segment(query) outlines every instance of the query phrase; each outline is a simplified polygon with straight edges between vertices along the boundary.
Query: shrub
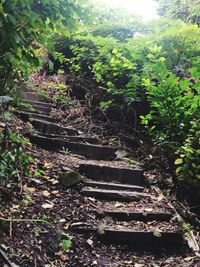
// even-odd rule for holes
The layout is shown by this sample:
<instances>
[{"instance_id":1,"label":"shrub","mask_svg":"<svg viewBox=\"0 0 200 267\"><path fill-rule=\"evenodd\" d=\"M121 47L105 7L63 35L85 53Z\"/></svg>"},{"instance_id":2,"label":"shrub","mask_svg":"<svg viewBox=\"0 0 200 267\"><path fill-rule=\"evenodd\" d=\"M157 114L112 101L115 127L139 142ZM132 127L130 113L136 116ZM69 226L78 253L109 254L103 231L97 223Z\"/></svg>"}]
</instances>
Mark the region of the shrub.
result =
<instances>
[{"instance_id":1,"label":"shrub","mask_svg":"<svg viewBox=\"0 0 200 267\"><path fill-rule=\"evenodd\" d=\"M184 179L191 184L200 186L200 118L199 120L195 120L191 122L192 126L186 139L183 145L177 150L178 157L175 162L176 166L177 166L176 171L179 175L180 173Z\"/></svg>"},{"instance_id":2,"label":"shrub","mask_svg":"<svg viewBox=\"0 0 200 267\"><path fill-rule=\"evenodd\" d=\"M32 160L31 156L25 152L25 147L29 141L22 137L11 129L10 124L11 113L8 107L11 102L12 104L12 99L7 96L2 96L0 99L0 121L1 119L0 128L0 186L3 187L9 186L10 187L15 187L19 182L22 187L22 182L23 177L29 175L29 165Z\"/></svg>"}]
</instances>

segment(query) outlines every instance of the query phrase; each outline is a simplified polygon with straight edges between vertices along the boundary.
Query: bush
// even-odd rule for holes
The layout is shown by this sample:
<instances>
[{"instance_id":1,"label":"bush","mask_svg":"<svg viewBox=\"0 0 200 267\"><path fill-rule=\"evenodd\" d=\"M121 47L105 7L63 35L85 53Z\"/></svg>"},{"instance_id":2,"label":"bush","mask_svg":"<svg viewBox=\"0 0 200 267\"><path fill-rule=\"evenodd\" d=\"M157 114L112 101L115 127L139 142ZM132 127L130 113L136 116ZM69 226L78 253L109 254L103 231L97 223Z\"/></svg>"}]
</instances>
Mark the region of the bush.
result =
<instances>
[{"instance_id":1,"label":"bush","mask_svg":"<svg viewBox=\"0 0 200 267\"><path fill-rule=\"evenodd\" d=\"M28 143L28 140L27 140L12 130L10 124L10 119L12 115L9 109L9 104L12 103L12 99L7 96L2 96L0 99L0 119L1 123L0 124L0 186L5 187L9 186L9 188L14 187L20 183L20 186L22 186L23 182L22 180L24 177L29 175L29 165L32 160L31 156L25 152L25 147Z\"/></svg>"},{"instance_id":2,"label":"bush","mask_svg":"<svg viewBox=\"0 0 200 267\"><path fill-rule=\"evenodd\" d=\"M160 57L164 57L167 68L179 77L190 77L189 70L191 66L198 65L200 60L200 51L199 44L200 32L199 28L195 25L186 24L180 21L169 21L165 19L156 23L152 23L149 28L149 34L141 34L132 38L127 42L123 42L111 37L93 36L92 31L96 35L95 29L90 30L90 28L81 34L76 35L71 38L55 37L57 51L62 53L66 58L64 61L67 69L77 75L86 76L94 80L106 89L113 97L108 100L110 105L115 104L119 106L124 107L131 105L138 101L144 101L146 98L146 90L142 83L142 78L148 77L147 68L151 68L151 60L153 63L154 51L158 47L162 47L158 53ZM115 31L115 25L113 25L113 31Z\"/></svg>"},{"instance_id":3,"label":"bush","mask_svg":"<svg viewBox=\"0 0 200 267\"><path fill-rule=\"evenodd\" d=\"M193 125L192 126L186 139L183 145L178 149L177 153L179 157L179 158L176 159L175 163L177 166L176 172L180 175L181 174L184 179L191 184L195 186L200 186L200 119L198 120L194 120L191 124Z\"/></svg>"},{"instance_id":4,"label":"bush","mask_svg":"<svg viewBox=\"0 0 200 267\"><path fill-rule=\"evenodd\" d=\"M80 34L73 36L70 41L62 42L63 46L64 55L68 56L64 61L72 73L77 75L84 76L93 80L105 90L106 99L104 98L100 104L101 109L109 111L109 107L116 109L126 115L131 113L133 118L142 115L142 122L148 130L154 141L165 153L173 168L176 157L176 152L183 146L191 127L191 120L199 120L200 112L200 84L199 79L200 67L200 49L199 45L200 39L200 30L198 26L178 20L172 20L163 19L151 23L145 28L149 30L148 34L137 34L132 38L121 41L119 37L114 38L108 37L112 31L115 32L115 25L109 27L109 31L104 33L96 31L97 29L101 30L101 25L95 29L87 29ZM138 102L142 103L142 107L139 111L135 112ZM62 43L57 40L57 44ZM91 35L87 35L88 31ZM67 52L65 55L65 48ZM135 120L128 120L132 122Z\"/></svg>"},{"instance_id":5,"label":"bush","mask_svg":"<svg viewBox=\"0 0 200 267\"><path fill-rule=\"evenodd\" d=\"M64 25L70 26L75 22L74 15L76 9L77 11L77 4L73 4L72 1L64 0L55 1L53 0L45 1L47 0L35 0L31 1L17 0L7 0L5 1L1 1L0 6L0 37L1 41L0 52L0 70L1 90L0 94L3 94L13 88L14 81L28 75L32 68L38 69L40 67L44 53L48 49L52 49L51 36L52 32L63 30Z\"/></svg>"},{"instance_id":6,"label":"bush","mask_svg":"<svg viewBox=\"0 0 200 267\"><path fill-rule=\"evenodd\" d=\"M150 113L146 116L142 117L142 121L144 125L148 126L149 131L156 143L157 142L173 142L175 144L174 150L182 144L185 139L190 128L190 123L192 119L199 117L199 111L200 93L198 87L200 82L192 83L186 79L181 79L169 71L163 61L164 59L160 58L155 63L151 65L152 71L150 78L142 79L147 88L147 98L150 105Z\"/></svg>"}]
</instances>

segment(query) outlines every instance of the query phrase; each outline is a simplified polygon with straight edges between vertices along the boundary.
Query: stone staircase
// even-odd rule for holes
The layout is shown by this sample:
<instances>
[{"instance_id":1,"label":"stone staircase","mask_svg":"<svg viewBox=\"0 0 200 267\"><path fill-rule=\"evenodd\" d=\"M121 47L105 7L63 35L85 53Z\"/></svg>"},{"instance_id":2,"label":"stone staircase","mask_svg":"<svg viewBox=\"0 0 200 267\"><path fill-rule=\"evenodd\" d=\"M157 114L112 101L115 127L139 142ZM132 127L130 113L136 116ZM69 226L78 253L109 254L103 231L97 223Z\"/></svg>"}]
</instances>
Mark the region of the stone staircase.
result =
<instances>
[{"instance_id":1,"label":"stone staircase","mask_svg":"<svg viewBox=\"0 0 200 267\"><path fill-rule=\"evenodd\" d=\"M44 102L36 93L30 92L23 92L23 100L34 108L33 112L26 110L19 111L18 113L24 120L28 120L38 132L29 134L30 141L40 147L49 150L58 152L62 149L68 149L71 153L85 157L85 163L79 164L79 173L85 177L84 184L81 190L81 194L88 198L93 198L102 201L102 206L91 207L90 212L95 215L96 223L92 223L89 221L71 224L71 230L81 233L94 233L103 242L123 245L134 246L134 249L151 250L157 249L176 250L181 250L185 244L182 233L178 224L174 219L174 211L168 207L166 208L159 204L157 209L155 203L159 202L158 197L158 193L148 185L148 181L145 178L142 169L123 164L123 167L116 159L116 154L117 148L110 146L103 146L96 137L86 135L73 127L64 127L51 116L52 104ZM99 227L101 223L105 224L103 228ZM123 207L119 209L120 203L123 203ZM95 163L91 163L90 159L95 160ZM151 208L152 198L154 202ZM128 207L131 203L133 208ZM140 229L145 225L144 229ZM151 227L153 223L155 227Z\"/></svg>"}]
</instances>

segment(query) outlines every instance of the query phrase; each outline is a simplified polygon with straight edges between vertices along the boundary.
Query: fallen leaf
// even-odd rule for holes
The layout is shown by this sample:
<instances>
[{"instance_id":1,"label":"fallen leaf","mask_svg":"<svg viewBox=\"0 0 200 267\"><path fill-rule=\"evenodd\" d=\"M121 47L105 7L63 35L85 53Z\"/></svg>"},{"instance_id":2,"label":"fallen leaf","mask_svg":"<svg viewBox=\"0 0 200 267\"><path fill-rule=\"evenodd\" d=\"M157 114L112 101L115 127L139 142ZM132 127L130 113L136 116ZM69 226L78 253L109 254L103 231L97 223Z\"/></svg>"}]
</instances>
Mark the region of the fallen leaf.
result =
<instances>
[{"instance_id":1,"label":"fallen leaf","mask_svg":"<svg viewBox=\"0 0 200 267\"><path fill-rule=\"evenodd\" d=\"M86 241L89 246L93 247L93 240L89 239Z\"/></svg>"},{"instance_id":2,"label":"fallen leaf","mask_svg":"<svg viewBox=\"0 0 200 267\"><path fill-rule=\"evenodd\" d=\"M45 175L41 177L43 177L43 179L49 180L51 178L49 176Z\"/></svg>"},{"instance_id":3,"label":"fallen leaf","mask_svg":"<svg viewBox=\"0 0 200 267\"><path fill-rule=\"evenodd\" d=\"M45 168L47 168L51 166L51 163L45 162L44 165Z\"/></svg>"},{"instance_id":4,"label":"fallen leaf","mask_svg":"<svg viewBox=\"0 0 200 267\"><path fill-rule=\"evenodd\" d=\"M135 203L134 202L130 202L129 204L128 202L128 207L134 207L135 205Z\"/></svg>"},{"instance_id":5,"label":"fallen leaf","mask_svg":"<svg viewBox=\"0 0 200 267\"><path fill-rule=\"evenodd\" d=\"M153 208L145 208L144 211L148 212L152 212L153 210Z\"/></svg>"},{"instance_id":6,"label":"fallen leaf","mask_svg":"<svg viewBox=\"0 0 200 267\"><path fill-rule=\"evenodd\" d=\"M26 190L30 193L34 193L36 190L36 188L32 187L26 187Z\"/></svg>"},{"instance_id":7,"label":"fallen leaf","mask_svg":"<svg viewBox=\"0 0 200 267\"><path fill-rule=\"evenodd\" d=\"M50 179L49 182L50 182L54 185L59 183L59 181L53 178L54 179Z\"/></svg>"},{"instance_id":8,"label":"fallen leaf","mask_svg":"<svg viewBox=\"0 0 200 267\"><path fill-rule=\"evenodd\" d=\"M60 259L60 260L64 262L68 260L68 256L61 251L58 253L58 255Z\"/></svg>"},{"instance_id":9,"label":"fallen leaf","mask_svg":"<svg viewBox=\"0 0 200 267\"><path fill-rule=\"evenodd\" d=\"M42 193L42 195L45 197L47 197L51 194L46 190L45 189Z\"/></svg>"},{"instance_id":10,"label":"fallen leaf","mask_svg":"<svg viewBox=\"0 0 200 267\"><path fill-rule=\"evenodd\" d=\"M124 205L122 203L118 202L116 202L115 205L115 207L122 207Z\"/></svg>"},{"instance_id":11,"label":"fallen leaf","mask_svg":"<svg viewBox=\"0 0 200 267\"><path fill-rule=\"evenodd\" d=\"M158 200L158 197L154 195L152 195L150 196L151 200L156 201Z\"/></svg>"},{"instance_id":12,"label":"fallen leaf","mask_svg":"<svg viewBox=\"0 0 200 267\"><path fill-rule=\"evenodd\" d=\"M55 190L50 193L55 196L59 194L59 191L57 190Z\"/></svg>"},{"instance_id":13,"label":"fallen leaf","mask_svg":"<svg viewBox=\"0 0 200 267\"><path fill-rule=\"evenodd\" d=\"M64 219L60 219L59 222L64 223L62 222L66 222L66 219L62 218Z\"/></svg>"},{"instance_id":14,"label":"fallen leaf","mask_svg":"<svg viewBox=\"0 0 200 267\"><path fill-rule=\"evenodd\" d=\"M122 159L127 156L127 152L125 151L119 150L118 149L115 153L118 159Z\"/></svg>"},{"instance_id":15,"label":"fallen leaf","mask_svg":"<svg viewBox=\"0 0 200 267\"><path fill-rule=\"evenodd\" d=\"M53 208L54 204L52 203L46 203L41 206L45 209L49 209Z\"/></svg>"},{"instance_id":16,"label":"fallen leaf","mask_svg":"<svg viewBox=\"0 0 200 267\"><path fill-rule=\"evenodd\" d=\"M69 228L69 224L64 224L66 225L62 228L65 230L68 230Z\"/></svg>"},{"instance_id":17,"label":"fallen leaf","mask_svg":"<svg viewBox=\"0 0 200 267\"><path fill-rule=\"evenodd\" d=\"M190 261L196 258L196 256L188 256L190 257L187 257L183 260L187 261Z\"/></svg>"},{"instance_id":18,"label":"fallen leaf","mask_svg":"<svg viewBox=\"0 0 200 267\"><path fill-rule=\"evenodd\" d=\"M93 201L91 202L95 202L97 200L95 198L89 197L88 196L88 200Z\"/></svg>"},{"instance_id":19,"label":"fallen leaf","mask_svg":"<svg viewBox=\"0 0 200 267\"><path fill-rule=\"evenodd\" d=\"M163 200L164 199L164 195L162 194L161 193L157 199L158 202L159 200L159 202Z\"/></svg>"},{"instance_id":20,"label":"fallen leaf","mask_svg":"<svg viewBox=\"0 0 200 267\"><path fill-rule=\"evenodd\" d=\"M131 260L129 261L125 261L123 262L127 265L132 265L133 263L133 261Z\"/></svg>"},{"instance_id":21,"label":"fallen leaf","mask_svg":"<svg viewBox=\"0 0 200 267\"><path fill-rule=\"evenodd\" d=\"M42 184L43 182L37 179L33 179L32 177L31 181L35 182L37 184Z\"/></svg>"}]
</instances>

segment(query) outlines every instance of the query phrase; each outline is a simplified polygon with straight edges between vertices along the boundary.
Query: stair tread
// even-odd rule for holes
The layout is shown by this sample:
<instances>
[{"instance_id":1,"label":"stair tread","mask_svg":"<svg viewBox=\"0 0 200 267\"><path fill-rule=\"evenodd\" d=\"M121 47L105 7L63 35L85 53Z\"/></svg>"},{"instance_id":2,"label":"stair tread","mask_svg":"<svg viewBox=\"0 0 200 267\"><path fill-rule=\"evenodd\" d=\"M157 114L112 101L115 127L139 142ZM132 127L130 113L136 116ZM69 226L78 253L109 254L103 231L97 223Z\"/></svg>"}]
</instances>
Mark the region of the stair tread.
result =
<instances>
[{"instance_id":1,"label":"stair tread","mask_svg":"<svg viewBox=\"0 0 200 267\"><path fill-rule=\"evenodd\" d=\"M36 101L24 99L25 102L32 105L41 106L48 107L51 108L56 106L50 103L38 101Z\"/></svg>"},{"instance_id":2,"label":"stair tread","mask_svg":"<svg viewBox=\"0 0 200 267\"><path fill-rule=\"evenodd\" d=\"M157 221L170 221L173 215L169 212L150 212L142 211L144 212L136 211L119 211L116 209L112 211L104 209L99 209L101 210L92 210L99 216L108 216L121 221L131 220L146 221L156 220Z\"/></svg>"},{"instance_id":3,"label":"stair tread","mask_svg":"<svg viewBox=\"0 0 200 267\"><path fill-rule=\"evenodd\" d=\"M77 226L72 225L71 229L83 233L92 232L98 234L98 238L108 243L132 245L141 246L147 247L149 249L169 247L169 248L178 249L184 244L182 233L178 231L172 232L174 231L145 231L130 229L116 229L112 227L106 227L102 228L88 225L82 226L81 225ZM176 246L179 245L179 247Z\"/></svg>"},{"instance_id":4,"label":"stair tread","mask_svg":"<svg viewBox=\"0 0 200 267\"><path fill-rule=\"evenodd\" d=\"M111 182L104 182L102 181L100 182L88 179L87 178L84 182L87 187L96 187L100 189L108 189L127 190L125 191L129 190L138 191L142 192L145 188L141 186L136 186L127 184L123 184Z\"/></svg>"},{"instance_id":5,"label":"stair tread","mask_svg":"<svg viewBox=\"0 0 200 267\"><path fill-rule=\"evenodd\" d=\"M112 147L100 146L102 145L94 144L88 144L80 142L72 142L67 140L63 140L51 138L49 138L41 136L31 135L30 137L31 141L40 146L43 148L53 150L60 150L64 147L69 149L69 151L75 154L79 154L85 156L89 158L100 159L111 159L115 157L115 155L116 149Z\"/></svg>"},{"instance_id":6,"label":"stair tread","mask_svg":"<svg viewBox=\"0 0 200 267\"><path fill-rule=\"evenodd\" d=\"M17 111L18 114L22 116L28 116L24 119L28 120L32 118L33 119L45 120L46 121L55 122L56 120L52 117L47 115L31 112L21 111Z\"/></svg>"},{"instance_id":7,"label":"stair tread","mask_svg":"<svg viewBox=\"0 0 200 267\"><path fill-rule=\"evenodd\" d=\"M148 197L151 196L145 193L128 191L112 190L101 189L91 188L86 187L82 189L82 194L86 196L92 197L105 199L112 200L131 201L138 201L142 198L144 197Z\"/></svg>"},{"instance_id":8,"label":"stair tread","mask_svg":"<svg viewBox=\"0 0 200 267\"><path fill-rule=\"evenodd\" d=\"M85 142L83 143L87 142L93 144L94 144L98 143L98 139L95 137L90 137L79 135L81 136L76 136L64 134L56 135L58 134L48 134L36 132L36 134L40 135L44 137L55 139L68 140L72 142Z\"/></svg>"},{"instance_id":9,"label":"stair tread","mask_svg":"<svg viewBox=\"0 0 200 267\"><path fill-rule=\"evenodd\" d=\"M113 182L113 180L125 184L142 186L145 183L143 174L143 170L139 168L127 167L119 166L121 167L113 166L102 165L94 164L90 164L84 163L79 165L79 169L80 173L84 175L89 179L97 181L100 180L107 182Z\"/></svg>"},{"instance_id":10,"label":"stair tread","mask_svg":"<svg viewBox=\"0 0 200 267\"><path fill-rule=\"evenodd\" d=\"M72 127L64 127L59 124L55 122L52 122L41 119L32 119L30 120L33 125L37 130L42 132L43 133L58 134L65 133L65 132L71 135L77 135L79 134L78 130L77 130Z\"/></svg>"}]
</instances>

